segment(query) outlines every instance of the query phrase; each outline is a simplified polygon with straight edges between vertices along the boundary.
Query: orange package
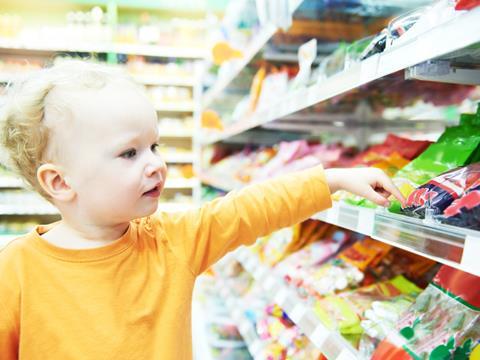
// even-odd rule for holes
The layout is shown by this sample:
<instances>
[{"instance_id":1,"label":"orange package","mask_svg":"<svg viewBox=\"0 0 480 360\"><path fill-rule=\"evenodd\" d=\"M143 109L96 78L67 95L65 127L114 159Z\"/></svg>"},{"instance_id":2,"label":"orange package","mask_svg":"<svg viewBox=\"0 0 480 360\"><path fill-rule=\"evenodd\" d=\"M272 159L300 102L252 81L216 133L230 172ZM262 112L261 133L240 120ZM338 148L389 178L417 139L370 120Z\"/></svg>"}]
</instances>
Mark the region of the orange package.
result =
<instances>
[{"instance_id":1,"label":"orange package","mask_svg":"<svg viewBox=\"0 0 480 360\"><path fill-rule=\"evenodd\" d=\"M358 268L359 270L364 271L370 266L376 266L388 253L393 247L389 245L366 237L364 240L358 241L351 246L341 252L338 256L338 258Z\"/></svg>"}]
</instances>

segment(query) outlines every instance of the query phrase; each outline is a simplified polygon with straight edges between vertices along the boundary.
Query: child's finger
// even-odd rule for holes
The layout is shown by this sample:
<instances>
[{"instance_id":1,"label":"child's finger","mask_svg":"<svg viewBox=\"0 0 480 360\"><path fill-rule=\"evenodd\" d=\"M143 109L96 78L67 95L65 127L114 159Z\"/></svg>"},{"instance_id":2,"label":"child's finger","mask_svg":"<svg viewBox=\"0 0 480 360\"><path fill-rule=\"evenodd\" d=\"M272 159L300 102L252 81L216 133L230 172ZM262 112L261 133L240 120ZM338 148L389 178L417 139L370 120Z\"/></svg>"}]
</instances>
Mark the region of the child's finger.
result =
<instances>
[{"instance_id":1,"label":"child's finger","mask_svg":"<svg viewBox=\"0 0 480 360\"><path fill-rule=\"evenodd\" d=\"M385 176L382 180L382 184L381 182L382 187L397 199L401 202L402 205L406 202L404 197L399 190L394 184L392 180L386 175Z\"/></svg>"},{"instance_id":2,"label":"child's finger","mask_svg":"<svg viewBox=\"0 0 480 360\"><path fill-rule=\"evenodd\" d=\"M370 187L369 186L364 195L364 197L377 204L378 205L386 207L390 205L390 203L387 198L388 197L382 196L382 194L376 191L372 188Z\"/></svg>"}]
</instances>

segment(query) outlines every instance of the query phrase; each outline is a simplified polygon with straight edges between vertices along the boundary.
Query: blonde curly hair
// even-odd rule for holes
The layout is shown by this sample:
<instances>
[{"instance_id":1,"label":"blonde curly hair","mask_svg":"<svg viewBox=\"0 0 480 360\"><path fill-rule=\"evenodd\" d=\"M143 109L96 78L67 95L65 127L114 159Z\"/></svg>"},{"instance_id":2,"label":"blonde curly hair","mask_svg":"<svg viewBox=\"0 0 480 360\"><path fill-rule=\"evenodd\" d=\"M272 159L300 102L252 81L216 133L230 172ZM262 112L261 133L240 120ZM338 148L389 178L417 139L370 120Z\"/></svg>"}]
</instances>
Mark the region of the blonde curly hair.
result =
<instances>
[{"instance_id":1,"label":"blonde curly hair","mask_svg":"<svg viewBox=\"0 0 480 360\"><path fill-rule=\"evenodd\" d=\"M37 170L42 164L54 161L59 151L49 151L52 144L48 144L53 130L46 124L46 115L57 117L54 121L64 121L70 110L67 103L62 101L62 90L69 89L98 89L102 88L112 81L117 81L123 79L134 85L132 80L116 69L110 67L79 60L65 60L53 66L36 71L34 74L7 86L5 102L0 109L0 145L5 148L6 159L1 159L4 164L18 174L35 190L48 200L51 200L37 180ZM53 92L52 96L47 96Z\"/></svg>"}]
</instances>

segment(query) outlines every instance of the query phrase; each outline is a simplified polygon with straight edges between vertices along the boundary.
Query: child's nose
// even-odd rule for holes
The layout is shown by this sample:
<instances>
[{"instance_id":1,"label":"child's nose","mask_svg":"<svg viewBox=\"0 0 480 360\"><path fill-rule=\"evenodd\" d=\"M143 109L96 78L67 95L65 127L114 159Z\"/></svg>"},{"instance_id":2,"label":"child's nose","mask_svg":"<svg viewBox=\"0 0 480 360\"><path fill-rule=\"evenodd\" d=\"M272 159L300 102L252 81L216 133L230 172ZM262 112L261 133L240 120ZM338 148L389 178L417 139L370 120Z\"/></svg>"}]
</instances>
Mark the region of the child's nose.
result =
<instances>
[{"instance_id":1,"label":"child's nose","mask_svg":"<svg viewBox=\"0 0 480 360\"><path fill-rule=\"evenodd\" d=\"M146 170L147 176L151 176L159 172L163 175L165 174L166 170L166 164L164 160L158 155L154 155L148 160L150 160L147 166L146 165Z\"/></svg>"}]
</instances>

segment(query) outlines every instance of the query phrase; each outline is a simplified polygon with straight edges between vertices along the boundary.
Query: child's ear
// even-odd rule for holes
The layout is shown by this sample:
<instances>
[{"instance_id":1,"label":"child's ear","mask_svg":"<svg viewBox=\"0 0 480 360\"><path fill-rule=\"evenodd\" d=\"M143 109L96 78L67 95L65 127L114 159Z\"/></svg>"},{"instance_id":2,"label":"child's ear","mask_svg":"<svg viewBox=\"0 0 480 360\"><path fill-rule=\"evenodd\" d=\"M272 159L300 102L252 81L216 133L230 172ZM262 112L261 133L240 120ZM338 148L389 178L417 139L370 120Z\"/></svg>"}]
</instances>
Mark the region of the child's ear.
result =
<instances>
[{"instance_id":1,"label":"child's ear","mask_svg":"<svg viewBox=\"0 0 480 360\"><path fill-rule=\"evenodd\" d=\"M37 179L39 183L42 187L46 193L50 195L52 199L64 202L70 201L75 197L75 193L66 180L62 172L56 165L49 163L43 164L37 169Z\"/></svg>"}]
</instances>

